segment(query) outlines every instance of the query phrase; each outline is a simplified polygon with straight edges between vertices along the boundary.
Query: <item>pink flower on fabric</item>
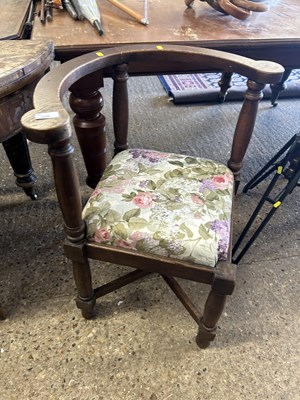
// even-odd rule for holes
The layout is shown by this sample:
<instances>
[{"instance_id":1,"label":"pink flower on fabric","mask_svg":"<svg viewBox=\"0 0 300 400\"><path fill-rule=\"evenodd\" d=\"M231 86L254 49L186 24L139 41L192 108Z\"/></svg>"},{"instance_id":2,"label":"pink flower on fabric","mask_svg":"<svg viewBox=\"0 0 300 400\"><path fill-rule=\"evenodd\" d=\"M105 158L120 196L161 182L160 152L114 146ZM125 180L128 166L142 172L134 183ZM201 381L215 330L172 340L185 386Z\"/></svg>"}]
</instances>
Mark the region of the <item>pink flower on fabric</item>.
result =
<instances>
[{"instance_id":1,"label":"pink flower on fabric","mask_svg":"<svg viewBox=\"0 0 300 400\"><path fill-rule=\"evenodd\" d=\"M100 188L96 188L93 192L91 196L89 197L94 197L101 193L101 189Z\"/></svg>"},{"instance_id":2,"label":"pink flower on fabric","mask_svg":"<svg viewBox=\"0 0 300 400\"><path fill-rule=\"evenodd\" d=\"M153 205L153 200L151 194L146 192L139 192L133 199L133 203L140 208L151 208Z\"/></svg>"},{"instance_id":3,"label":"pink flower on fabric","mask_svg":"<svg viewBox=\"0 0 300 400\"><path fill-rule=\"evenodd\" d=\"M197 219L201 219L201 213L197 211L197 212L194 213L194 218Z\"/></svg>"},{"instance_id":4,"label":"pink flower on fabric","mask_svg":"<svg viewBox=\"0 0 300 400\"><path fill-rule=\"evenodd\" d=\"M191 198L193 202L194 203L198 205L203 205L203 200L198 196L193 194L192 196L191 194Z\"/></svg>"},{"instance_id":5,"label":"pink flower on fabric","mask_svg":"<svg viewBox=\"0 0 300 400\"><path fill-rule=\"evenodd\" d=\"M212 180L215 186L220 189L225 189L229 187L232 182L232 174L227 172L225 174L221 175L217 175L212 177Z\"/></svg>"},{"instance_id":6,"label":"pink flower on fabric","mask_svg":"<svg viewBox=\"0 0 300 400\"><path fill-rule=\"evenodd\" d=\"M136 245L139 240L146 239L148 237L146 233L144 232L139 231L135 231L131 234L130 234L129 238L131 245L132 248L135 249L136 249Z\"/></svg>"},{"instance_id":7,"label":"pink flower on fabric","mask_svg":"<svg viewBox=\"0 0 300 400\"><path fill-rule=\"evenodd\" d=\"M152 151L145 151L144 154L148 157L152 159L162 159L170 157L168 153L164 153Z\"/></svg>"},{"instance_id":8,"label":"pink flower on fabric","mask_svg":"<svg viewBox=\"0 0 300 400\"><path fill-rule=\"evenodd\" d=\"M134 231L129 237L131 241L137 242L139 240L143 239L147 236L146 233L138 231Z\"/></svg>"},{"instance_id":9,"label":"pink flower on fabric","mask_svg":"<svg viewBox=\"0 0 300 400\"><path fill-rule=\"evenodd\" d=\"M107 242L110 238L110 232L108 230L101 228L103 229L97 229L94 236L94 240L97 242Z\"/></svg>"},{"instance_id":10,"label":"pink flower on fabric","mask_svg":"<svg viewBox=\"0 0 300 400\"><path fill-rule=\"evenodd\" d=\"M135 248L132 246L133 245L121 239L120 239L118 240L117 240L115 244L117 244L115 245L121 247L131 249Z\"/></svg>"}]
</instances>

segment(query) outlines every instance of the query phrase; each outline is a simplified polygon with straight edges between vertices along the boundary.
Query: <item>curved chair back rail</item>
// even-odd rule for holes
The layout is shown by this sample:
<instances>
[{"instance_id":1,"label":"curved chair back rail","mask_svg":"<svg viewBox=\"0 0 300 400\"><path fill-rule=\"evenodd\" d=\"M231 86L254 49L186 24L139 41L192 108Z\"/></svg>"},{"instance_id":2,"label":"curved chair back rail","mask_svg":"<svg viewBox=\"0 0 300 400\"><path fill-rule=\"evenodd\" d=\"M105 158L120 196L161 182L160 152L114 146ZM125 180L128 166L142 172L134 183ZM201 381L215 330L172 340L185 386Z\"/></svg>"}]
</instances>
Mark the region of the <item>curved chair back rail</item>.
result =
<instances>
[{"instance_id":1,"label":"curved chair back rail","mask_svg":"<svg viewBox=\"0 0 300 400\"><path fill-rule=\"evenodd\" d=\"M22 119L22 123L30 140L40 143L50 143L54 141L61 140L70 135L70 131L68 127L69 118L61 103L62 97L72 85L81 78L98 70L104 70L119 64L128 63L130 72L130 63L147 62L164 65L167 52L168 54L168 63L181 63L184 71L195 70L199 64L199 71L210 71L235 72L248 78L258 83L267 84L274 84L281 80L284 70L282 66L276 63L269 61L254 60L237 55L216 50L189 46L169 45L162 46L150 45L132 45L105 49L98 52L92 52L74 59L49 72L37 85L34 96L34 105L35 109L25 115ZM36 119L36 113L47 113L52 111L59 112L59 117L54 119ZM47 93L47 102L45 102L45 93ZM184 54L184 60L180 57ZM64 136L61 129L63 128Z\"/></svg>"}]
</instances>

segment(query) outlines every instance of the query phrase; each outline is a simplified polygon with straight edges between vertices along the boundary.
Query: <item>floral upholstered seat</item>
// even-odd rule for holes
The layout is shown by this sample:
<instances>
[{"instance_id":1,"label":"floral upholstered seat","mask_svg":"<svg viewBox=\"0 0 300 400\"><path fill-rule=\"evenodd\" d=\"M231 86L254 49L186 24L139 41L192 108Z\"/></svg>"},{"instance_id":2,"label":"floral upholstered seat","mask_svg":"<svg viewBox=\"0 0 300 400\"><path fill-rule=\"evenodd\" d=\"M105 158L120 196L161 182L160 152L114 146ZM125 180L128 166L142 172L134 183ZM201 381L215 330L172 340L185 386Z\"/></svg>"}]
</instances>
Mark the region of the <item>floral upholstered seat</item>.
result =
<instances>
[{"instance_id":1,"label":"floral upholstered seat","mask_svg":"<svg viewBox=\"0 0 300 400\"><path fill-rule=\"evenodd\" d=\"M215 266L218 260L226 260L230 239L230 225L233 190L233 174L226 166L211 160L176 154L137 149L130 149L122 152L114 157L85 207L82 216L86 220L88 240L106 244L194 262L211 267Z\"/></svg>"}]
</instances>

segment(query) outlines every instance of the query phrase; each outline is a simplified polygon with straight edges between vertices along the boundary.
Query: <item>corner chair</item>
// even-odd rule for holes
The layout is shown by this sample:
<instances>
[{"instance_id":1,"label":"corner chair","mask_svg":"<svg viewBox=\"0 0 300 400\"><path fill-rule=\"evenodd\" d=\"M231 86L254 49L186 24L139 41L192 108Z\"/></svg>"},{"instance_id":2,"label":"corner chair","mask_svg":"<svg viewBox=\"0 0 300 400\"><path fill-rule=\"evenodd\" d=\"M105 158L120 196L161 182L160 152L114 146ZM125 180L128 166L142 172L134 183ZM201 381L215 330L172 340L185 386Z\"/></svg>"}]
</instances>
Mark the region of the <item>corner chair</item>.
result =
<instances>
[{"instance_id":1,"label":"corner chair","mask_svg":"<svg viewBox=\"0 0 300 400\"><path fill-rule=\"evenodd\" d=\"M96 299L152 272L160 274L198 324L196 342L200 348L207 348L216 335L218 321L222 313L227 296L234 291L236 268L231 260L232 222L234 216L232 210L233 197L237 189L244 156L253 131L258 107L265 84L273 84L280 81L284 71L282 66L272 62L252 60L244 57L219 51L188 46L151 44L125 46L92 52L69 61L48 73L37 85L34 95L34 108L22 117L22 126L29 139L35 142L47 145L52 162L56 191L64 222L66 237L64 248L66 257L72 261L74 277L78 293L76 303L85 318L93 318ZM129 99L126 82L138 63L155 63L163 71L172 69L172 65L182 65L184 70L235 72L248 77L247 90L233 134L231 155L227 166L217 161L205 159L198 155L183 155L151 149L129 149L128 140ZM105 145L105 119L101 112L103 100L99 91L103 76L112 76L114 81L113 94L113 120L115 140L114 144L115 156L106 166ZM70 104L75 114L73 122L87 171L87 183L93 190L87 203L83 206L78 175L73 158L74 149L70 141L73 131L69 114L63 106L62 99L69 89L71 93ZM132 272L94 289L89 259L124 265L133 268ZM176 278L181 278L210 285L210 290L202 313L184 291Z\"/></svg>"}]
</instances>

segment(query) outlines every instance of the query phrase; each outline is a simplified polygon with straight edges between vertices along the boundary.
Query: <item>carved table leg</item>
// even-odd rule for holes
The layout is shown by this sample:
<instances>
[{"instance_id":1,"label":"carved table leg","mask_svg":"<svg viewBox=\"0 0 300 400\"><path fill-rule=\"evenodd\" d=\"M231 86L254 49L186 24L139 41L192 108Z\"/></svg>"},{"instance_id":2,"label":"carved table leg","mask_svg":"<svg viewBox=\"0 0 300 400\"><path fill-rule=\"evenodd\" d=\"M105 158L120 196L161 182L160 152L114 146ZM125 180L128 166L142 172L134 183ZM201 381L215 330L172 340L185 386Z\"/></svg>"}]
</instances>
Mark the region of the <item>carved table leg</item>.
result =
<instances>
[{"instance_id":1,"label":"carved table leg","mask_svg":"<svg viewBox=\"0 0 300 400\"><path fill-rule=\"evenodd\" d=\"M286 69L283 75L281 82L280 82L276 84L271 84L270 86L272 91L271 98L271 103L274 107L275 106L278 104L277 101L281 92L287 88L287 86L286 82L290 75L292 71L293 70L287 69Z\"/></svg>"},{"instance_id":2,"label":"carved table leg","mask_svg":"<svg viewBox=\"0 0 300 400\"><path fill-rule=\"evenodd\" d=\"M100 87L103 87L103 80L101 72L97 71L81 79L70 88L71 93L70 100L70 106L76 115L73 120L75 129L85 163L88 175L86 181L89 186L95 188L103 173L106 166L106 147L105 124L105 119L101 112L103 105L102 95L99 91Z\"/></svg>"},{"instance_id":3,"label":"carved table leg","mask_svg":"<svg viewBox=\"0 0 300 400\"><path fill-rule=\"evenodd\" d=\"M220 88L219 99L222 104L225 100L228 90L231 86L232 73L222 73L222 75L220 81L219 80L218 84Z\"/></svg>"},{"instance_id":4,"label":"carved table leg","mask_svg":"<svg viewBox=\"0 0 300 400\"><path fill-rule=\"evenodd\" d=\"M15 175L16 179L16 184L23 189L26 194L33 200L37 200L37 196L33 189L33 187L37 179L33 171L27 143L25 136L21 130L20 132L10 138L6 140L2 143Z\"/></svg>"}]
</instances>

